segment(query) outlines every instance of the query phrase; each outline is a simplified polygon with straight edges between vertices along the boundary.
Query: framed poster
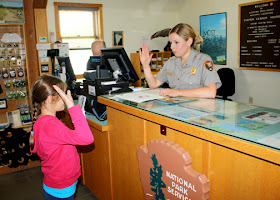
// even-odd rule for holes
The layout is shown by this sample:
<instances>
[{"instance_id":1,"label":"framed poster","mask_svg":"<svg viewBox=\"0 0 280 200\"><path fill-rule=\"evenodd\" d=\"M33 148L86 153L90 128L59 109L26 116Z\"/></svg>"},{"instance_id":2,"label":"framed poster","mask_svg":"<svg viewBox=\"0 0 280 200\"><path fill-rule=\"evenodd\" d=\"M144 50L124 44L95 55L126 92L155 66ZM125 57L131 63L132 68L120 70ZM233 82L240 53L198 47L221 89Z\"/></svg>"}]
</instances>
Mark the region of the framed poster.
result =
<instances>
[{"instance_id":1,"label":"framed poster","mask_svg":"<svg viewBox=\"0 0 280 200\"><path fill-rule=\"evenodd\" d=\"M123 31L113 31L112 34L112 44L113 42L112 46L123 46Z\"/></svg>"},{"instance_id":2,"label":"framed poster","mask_svg":"<svg viewBox=\"0 0 280 200\"><path fill-rule=\"evenodd\" d=\"M226 65L226 61L227 57L226 55L227 51L227 40L226 13L224 12L225 13L221 13L206 15L201 15L200 18L200 34L203 39L204 40L202 45L201 46L201 52L207 54L213 59L213 63L215 64Z\"/></svg>"},{"instance_id":3,"label":"framed poster","mask_svg":"<svg viewBox=\"0 0 280 200\"><path fill-rule=\"evenodd\" d=\"M250 70L273 71L280 71L280 14L280 1L270 0L272 1L260 1L243 4L239 4L239 69Z\"/></svg>"},{"instance_id":4,"label":"framed poster","mask_svg":"<svg viewBox=\"0 0 280 200\"><path fill-rule=\"evenodd\" d=\"M24 17L23 2L21 1L0 1L0 23L24 23Z\"/></svg>"}]
</instances>

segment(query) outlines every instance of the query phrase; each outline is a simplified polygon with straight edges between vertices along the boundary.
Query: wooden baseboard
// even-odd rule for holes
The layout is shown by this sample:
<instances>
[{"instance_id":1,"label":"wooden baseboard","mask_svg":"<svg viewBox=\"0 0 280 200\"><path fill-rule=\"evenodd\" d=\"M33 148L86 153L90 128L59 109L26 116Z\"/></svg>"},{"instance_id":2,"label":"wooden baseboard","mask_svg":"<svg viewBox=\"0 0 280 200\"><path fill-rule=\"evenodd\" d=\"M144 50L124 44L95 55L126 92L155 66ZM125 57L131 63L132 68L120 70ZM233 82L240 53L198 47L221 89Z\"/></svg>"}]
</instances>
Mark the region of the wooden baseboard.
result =
<instances>
[{"instance_id":1,"label":"wooden baseboard","mask_svg":"<svg viewBox=\"0 0 280 200\"><path fill-rule=\"evenodd\" d=\"M21 165L16 168L10 168L7 166L1 166L0 169L0 175L6 174L22 170L34 167L40 166L40 162L39 160L37 161L31 161L26 165Z\"/></svg>"}]
</instances>

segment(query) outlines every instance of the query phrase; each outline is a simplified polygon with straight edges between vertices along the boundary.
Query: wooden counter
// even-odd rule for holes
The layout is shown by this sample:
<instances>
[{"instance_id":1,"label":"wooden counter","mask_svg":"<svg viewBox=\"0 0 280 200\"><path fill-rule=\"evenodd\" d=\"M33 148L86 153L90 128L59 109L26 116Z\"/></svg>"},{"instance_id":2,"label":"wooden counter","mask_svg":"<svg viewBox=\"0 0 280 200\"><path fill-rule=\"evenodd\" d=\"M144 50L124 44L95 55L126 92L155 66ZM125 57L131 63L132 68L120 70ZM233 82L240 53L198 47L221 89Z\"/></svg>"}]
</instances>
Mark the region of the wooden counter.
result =
<instances>
[{"instance_id":1,"label":"wooden counter","mask_svg":"<svg viewBox=\"0 0 280 200\"><path fill-rule=\"evenodd\" d=\"M194 124L194 121L198 119L184 120L159 111L164 106L160 107L156 102L141 103L139 104L119 99L110 100L110 96L99 97L99 102L107 105L108 125L108 131L101 141L97 137L94 144L108 147L108 154L103 154L106 164L109 164L111 188L106 190L111 194L106 196L96 195L99 199L113 199L117 200L122 199L144 199L142 188L139 175L137 155L136 156L137 148L143 145L147 145L148 141L155 139L165 138L178 144L188 151L193 161L191 167L201 173L206 175L210 182L210 199L215 200L221 199L234 200L238 199L247 200L280 199L280 195L279 191L280 185L279 177L280 171L280 155L279 146L271 145L257 136L270 136L266 128L272 127L272 130L280 130L280 122L270 125L258 123L259 126L249 132L249 126L244 128L244 116L248 115L253 112L259 112L259 108L279 115L280 111L267 108L261 108L256 106L246 105L219 100L223 102L223 107L219 106L219 112L224 111L223 116L220 115L215 122L203 126ZM210 100L213 101L200 104L201 110L208 110L217 114L217 100ZM162 135L160 130L163 126L166 127L166 135ZM108 174L103 174L104 178L102 183L108 180ZM222 133L222 128L227 125L228 131ZM231 126L232 120L237 126ZM106 173L103 169L100 173ZM237 128L242 131L236 131ZM102 140L103 144L99 144Z\"/></svg>"}]
</instances>

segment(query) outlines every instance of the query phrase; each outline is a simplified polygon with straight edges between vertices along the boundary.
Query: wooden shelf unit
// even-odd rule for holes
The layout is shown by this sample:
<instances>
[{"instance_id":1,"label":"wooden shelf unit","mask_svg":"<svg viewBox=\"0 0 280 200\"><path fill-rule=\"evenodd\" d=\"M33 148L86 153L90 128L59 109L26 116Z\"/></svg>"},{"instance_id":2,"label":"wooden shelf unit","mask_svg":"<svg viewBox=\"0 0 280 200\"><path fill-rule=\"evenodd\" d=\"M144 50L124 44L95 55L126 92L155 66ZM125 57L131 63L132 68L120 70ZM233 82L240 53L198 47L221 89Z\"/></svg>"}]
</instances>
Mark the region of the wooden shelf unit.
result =
<instances>
[{"instance_id":1,"label":"wooden shelf unit","mask_svg":"<svg viewBox=\"0 0 280 200\"><path fill-rule=\"evenodd\" d=\"M164 64L171 56L172 51L167 51L165 52L149 52L154 55L153 56L150 65L151 69L153 74L156 75L161 68L162 68ZM142 70L142 66L140 61L140 57L139 53L131 53L130 56L131 62L134 67L137 73L138 70L142 78L144 78L141 74Z\"/></svg>"},{"instance_id":2,"label":"wooden shelf unit","mask_svg":"<svg viewBox=\"0 0 280 200\"><path fill-rule=\"evenodd\" d=\"M30 104L31 102L29 93L30 89L30 85L27 60L26 61L27 54L25 44L26 44L25 35L25 28L23 23L18 23L14 24L11 23L7 24L1 24L0 29L0 38L2 38L5 34L9 33L14 37L18 35L22 41L18 42L12 42L14 41L8 43L1 41L1 47L2 45L0 56L1 54L0 66L0 70L2 74L0 81L1 86L4 92L0 94L0 98L3 98L7 100L7 108L0 110L0 123L6 123L7 121L6 112L11 111L17 110L17 105L22 104ZM7 99L7 90L12 92L17 91L17 95L22 88L26 93L26 97L19 98L13 99L15 98ZM19 81L22 78L25 82L25 87L20 87L13 85L15 79ZM5 87L5 81L10 80L11 86L10 88ZM8 78L3 78L3 72L4 68L8 73ZM19 76L19 72L17 70L19 66L23 71L23 76ZM11 77L10 73L11 69L15 70L15 77ZM14 46L17 45L17 47Z\"/></svg>"}]
</instances>

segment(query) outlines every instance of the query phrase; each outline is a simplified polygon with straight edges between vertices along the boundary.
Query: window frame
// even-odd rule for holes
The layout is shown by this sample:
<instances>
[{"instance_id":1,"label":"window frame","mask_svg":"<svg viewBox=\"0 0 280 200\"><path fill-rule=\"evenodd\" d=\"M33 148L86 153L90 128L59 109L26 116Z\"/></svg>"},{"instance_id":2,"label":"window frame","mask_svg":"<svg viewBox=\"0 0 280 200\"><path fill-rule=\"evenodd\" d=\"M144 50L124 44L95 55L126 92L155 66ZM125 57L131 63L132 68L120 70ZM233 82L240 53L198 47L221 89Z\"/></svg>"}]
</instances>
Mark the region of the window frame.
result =
<instances>
[{"instance_id":1,"label":"window frame","mask_svg":"<svg viewBox=\"0 0 280 200\"><path fill-rule=\"evenodd\" d=\"M58 7L91 7L98 8L97 15L98 28L98 32L99 38L97 39L104 40L103 23L103 5L101 4L92 4L76 3L58 2L54 2L55 20L56 36L57 40L61 40L60 22L59 19L59 11ZM83 75L81 74L75 74L77 79L83 78Z\"/></svg>"}]
</instances>

